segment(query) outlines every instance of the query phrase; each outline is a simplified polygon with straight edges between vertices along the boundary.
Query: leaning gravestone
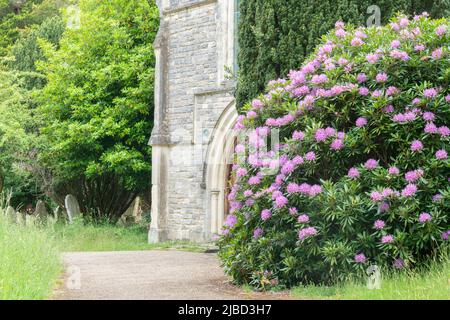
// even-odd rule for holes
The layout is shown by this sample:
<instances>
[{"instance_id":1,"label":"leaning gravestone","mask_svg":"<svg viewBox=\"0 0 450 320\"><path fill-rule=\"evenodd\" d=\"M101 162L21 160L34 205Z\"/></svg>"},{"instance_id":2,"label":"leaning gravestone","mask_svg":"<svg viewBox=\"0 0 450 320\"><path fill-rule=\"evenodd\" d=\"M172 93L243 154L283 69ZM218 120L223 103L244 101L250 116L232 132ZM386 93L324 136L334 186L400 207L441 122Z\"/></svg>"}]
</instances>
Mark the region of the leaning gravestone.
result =
<instances>
[{"instance_id":1,"label":"leaning gravestone","mask_svg":"<svg viewBox=\"0 0 450 320\"><path fill-rule=\"evenodd\" d=\"M81 213L78 201L77 200L74 196L69 194L69 195L66 196L65 201L65 206L66 208L69 221L69 223L72 223L76 217L80 216Z\"/></svg>"},{"instance_id":2,"label":"leaning gravestone","mask_svg":"<svg viewBox=\"0 0 450 320\"><path fill-rule=\"evenodd\" d=\"M39 200L36 205L36 207L34 215L41 223L46 223L48 218L48 212L45 204L43 201Z\"/></svg>"},{"instance_id":3,"label":"leaning gravestone","mask_svg":"<svg viewBox=\"0 0 450 320\"><path fill-rule=\"evenodd\" d=\"M58 223L64 224L67 223L67 215L65 211L59 205L54 211L54 215L57 222Z\"/></svg>"},{"instance_id":4,"label":"leaning gravestone","mask_svg":"<svg viewBox=\"0 0 450 320\"><path fill-rule=\"evenodd\" d=\"M6 214L8 221L15 224L18 223L18 219L17 214L14 208L10 206L8 206L6 212Z\"/></svg>"}]
</instances>

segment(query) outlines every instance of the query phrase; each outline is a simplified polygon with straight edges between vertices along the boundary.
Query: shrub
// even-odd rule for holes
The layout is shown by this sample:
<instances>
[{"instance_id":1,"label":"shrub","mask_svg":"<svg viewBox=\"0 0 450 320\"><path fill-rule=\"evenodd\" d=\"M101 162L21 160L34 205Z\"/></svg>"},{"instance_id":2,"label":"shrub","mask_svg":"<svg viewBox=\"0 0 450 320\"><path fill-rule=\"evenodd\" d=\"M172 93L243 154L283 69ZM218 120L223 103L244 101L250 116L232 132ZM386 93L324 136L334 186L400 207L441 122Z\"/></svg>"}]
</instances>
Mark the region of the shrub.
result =
<instances>
[{"instance_id":1,"label":"shrub","mask_svg":"<svg viewBox=\"0 0 450 320\"><path fill-rule=\"evenodd\" d=\"M285 77L290 70L299 68L304 60L312 52L322 36L330 30L337 19L341 19L345 22L360 25L364 24L371 15L366 13L369 7L375 5L379 6L381 15L381 21L384 25L398 11L410 14L427 10L433 18L447 17L450 13L450 2L446 0L400 0L394 1L386 0L247 0L240 2L239 48L239 81L236 96L239 109L250 99L254 98L262 91L269 80L279 77Z\"/></svg>"},{"instance_id":2,"label":"shrub","mask_svg":"<svg viewBox=\"0 0 450 320\"><path fill-rule=\"evenodd\" d=\"M248 136L248 147L241 142L236 148L238 162L232 170L237 180L229 197L231 209L219 242L221 258L226 271L238 283L248 283L258 288L276 285L283 286L312 283L330 284L361 274L372 264L387 268L405 269L418 266L448 245L450 200L448 151L449 145L450 93L449 89L450 71L449 49L450 29L449 19L431 20L425 13L410 20L404 16L397 16L387 27L357 28L344 26L342 22L336 23L336 29L330 32L300 70L290 72L289 78L270 82L266 93L245 106L246 115L240 116L236 125L240 136ZM276 143L277 133L281 143Z\"/></svg>"}]
</instances>

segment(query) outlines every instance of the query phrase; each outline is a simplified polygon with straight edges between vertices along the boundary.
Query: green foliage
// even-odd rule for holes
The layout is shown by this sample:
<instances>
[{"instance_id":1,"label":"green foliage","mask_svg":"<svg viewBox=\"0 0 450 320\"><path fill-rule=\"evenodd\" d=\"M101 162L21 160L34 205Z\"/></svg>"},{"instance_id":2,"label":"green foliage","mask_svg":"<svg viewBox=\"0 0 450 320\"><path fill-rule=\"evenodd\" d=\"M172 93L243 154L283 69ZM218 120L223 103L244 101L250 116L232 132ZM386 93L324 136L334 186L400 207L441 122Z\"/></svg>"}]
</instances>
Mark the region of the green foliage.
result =
<instances>
[{"instance_id":1,"label":"green foliage","mask_svg":"<svg viewBox=\"0 0 450 320\"><path fill-rule=\"evenodd\" d=\"M236 96L239 109L249 100L257 96L265 87L270 80L280 77L285 77L290 70L298 68L319 42L322 35L332 28L335 21L340 20L357 25L365 25L366 19L370 16L366 12L369 6L376 5L380 7L382 24L386 23L395 12L402 11L409 14L427 11L434 17L445 17L450 15L450 0L433 1L411 0L400 0L396 1L386 0L320 0L247 0L240 1L241 21L239 27L239 78Z\"/></svg>"},{"instance_id":2,"label":"green foliage","mask_svg":"<svg viewBox=\"0 0 450 320\"><path fill-rule=\"evenodd\" d=\"M31 226L26 227L8 223L3 211L0 207L0 300L40 300L49 298L53 290L60 275L62 268L60 261L57 241L51 234L49 230Z\"/></svg>"},{"instance_id":3,"label":"green foliage","mask_svg":"<svg viewBox=\"0 0 450 320\"><path fill-rule=\"evenodd\" d=\"M134 195L149 188L151 167L151 150L147 143L152 129L154 66L155 61L152 44L158 28L159 17L156 4L141 0L116 0L105 3L92 0L84 0L79 3L81 14L81 24L79 28L65 30L58 50L44 43L43 47L47 61L40 63L39 71L45 73L48 83L39 94L39 112L43 118L42 136L46 139L46 145L40 154L43 165L50 170L54 180L52 187L55 193L77 189L81 178L84 185L90 185L88 200L85 193L76 194L85 212L96 211L96 215L106 216L114 220L119 218ZM108 193L108 188L113 188L108 196L112 198L105 202L103 193Z\"/></svg>"},{"instance_id":4,"label":"green foliage","mask_svg":"<svg viewBox=\"0 0 450 320\"><path fill-rule=\"evenodd\" d=\"M299 285L337 283L363 274L371 263L386 269L406 269L420 267L432 257L448 249L450 229L449 145L450 95L449 87L450 75L450 23L448 19L433 20L422 16L411 20L399 15L390 26L369 28L339 27L328 34L300 70L290 72L288 79L271 81L265 94L244 106L246 112L237 120L238 137L244 137L236 148L238 162L233 171L237 180L229 196L231 210L220 241L220 255L226 271L236 282L263 288L274 286L290 287ZM273 141L278 136L280 144Z\"/></svg>"},{"instance_id":5,"label":"green foliage","mask_svg":"<svg viewBox=\"0 0 450 320\"><path fill-rule=\"evenodd\" d=\"M0 56L4 56L8 53L9 49L20 37L22 32L26 32L27 29L35 25L39 25L49 17L56 16L59 14L59 10L70 2L70 0L0 0Z\"/></svg>"},{"instance_id":6,"label":"green foliage","mask_svg":"<svg viewBox=\"0 0 450 320\"><path fill-rule=\"evenodd\" d=\"M0 68L0 166L3 172L4 189L14 190L12 204L17 205L31 202L30 197L36 196L40 191L36 184L36 180L30 169L35 158L32 151L35 145L36 137L33 127L33 119L30 107L32 99L29 92L24 87L24 80L18 72L10 71L5 68Z\"/></svg>"},{"instance_id":7,"label":"green foliage","mask_svg":"<svg viewBox=\"0 0 450 320\"><path fill-rule=\"evenodd\" d=\"M404 273L394 272L386 272L381 269L380 288L375 290L368 288L367 283L353 281L336 286L329 287L321 286L304 286L293 288L292 294L295 298L302 299L343 300L448 300L449 295L448 280L448 276L450 273L450 262L448 256L440 261L433 261L428 267Z\"/></svg>"},{"instance_id":8,"label":"green foliage","mask_svg":"<svg viewBox=\"0 0 450 320\"><path fill-rule=\"evenodd\" d=\"M12 54L15 60L10 63L11 68L23 72L22 74L27 75L26 85L29 89L41 87L45 82L44 77L40 74L36 73L36 62L44 60L44 56L40 46L39 41L45 41L57 48L59 44L59 41L65 29L65 22L58 16L48 18L41 24L32 29L22 37L18 39L12 48Z\"/></svg>"}]
</instances>

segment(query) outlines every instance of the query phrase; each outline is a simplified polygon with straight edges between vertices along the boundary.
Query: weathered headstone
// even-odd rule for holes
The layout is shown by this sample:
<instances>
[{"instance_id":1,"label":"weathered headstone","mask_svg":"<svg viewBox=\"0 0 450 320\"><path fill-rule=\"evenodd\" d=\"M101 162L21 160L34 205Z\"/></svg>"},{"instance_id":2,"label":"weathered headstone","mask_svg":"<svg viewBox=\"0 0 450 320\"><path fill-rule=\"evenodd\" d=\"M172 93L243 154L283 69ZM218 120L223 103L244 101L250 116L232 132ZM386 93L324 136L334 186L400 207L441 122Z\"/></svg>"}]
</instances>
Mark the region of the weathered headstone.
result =
<instances>
[{"instance_id":1,"label":"weathered headstone","mask_svg":"<svg viewBox=\"0 0 450 320\"><path fill-rule=\"evenodd\" d=\"M72 223L76 217L80 216L81 213L78 201L77 200L73 195L70 194L66 196L65 201L65 205L67 212L69 223Z\"/></svg>"},{"instance_id":2,"label":"weathered headstone","mask_svg":"<svg viewBox=\"0 0 450 320\"><path fill-rule=\"evenodd\" d=\"M34 215L41 223L46 223L48 219L48 212L45 204L43 201L39 200L36 205L36 207Z\"/></svg>"},{"instance_id":3,"label":"weathered headstone","mask_svg":"<svg viewBox=\"0 0 450 320\"><path fill-rule=\"evenodd\" d=\"M60 223L65 224L67 221L67 215L63 209L59 206L54 210L54 215L57 222L58 223Z\"/></svg>"},{"instance_id":4,"label":"weathered headstone","mask_svg":"<svg viewBox=\"0 0 450 320\"><path fill-rule=\"evenodd\" d=\"M14 208L10 206L8 206L6 212L6 214L8 221L15 224L18 223L17 213L16 212Z\"/></svg>"},{"instance_id":5,"label":"weathered headstone","mask_svg":"<svg viewBox=\"0 0 450 320\"><path fill-rule=\"evenodd\" d=\"M140 197L137 197L132 203L130 206L122 216L121 218L122 222L126 225L129 225L137 223L141 221L142 220L141 213L141 202Z\"/></svg>"}]
</instances>

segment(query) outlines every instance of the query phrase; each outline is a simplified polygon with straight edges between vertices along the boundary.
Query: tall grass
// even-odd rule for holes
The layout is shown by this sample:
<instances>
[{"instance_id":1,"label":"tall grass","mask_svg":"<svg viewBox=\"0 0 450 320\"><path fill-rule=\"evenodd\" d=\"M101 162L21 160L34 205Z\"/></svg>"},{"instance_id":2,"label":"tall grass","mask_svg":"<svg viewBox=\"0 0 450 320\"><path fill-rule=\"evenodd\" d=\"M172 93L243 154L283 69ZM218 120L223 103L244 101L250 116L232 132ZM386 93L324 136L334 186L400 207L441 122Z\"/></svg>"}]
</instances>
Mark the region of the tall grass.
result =
<instances>
[{"instance_id":1,"label":"tall grass","mask_svg":"<svg viewBox=\"0 0 450 320\"><path fill-rule=\"evenodd\" d=\"M10 223L4 216L2 208L0 211L0 300L45 299L49 297L62 270L57 242L48 229L31 226L26 227Z\"/></svg>"}]
</instances>

